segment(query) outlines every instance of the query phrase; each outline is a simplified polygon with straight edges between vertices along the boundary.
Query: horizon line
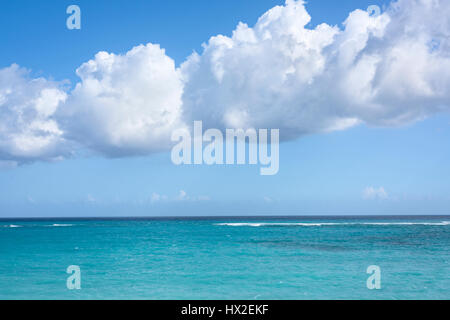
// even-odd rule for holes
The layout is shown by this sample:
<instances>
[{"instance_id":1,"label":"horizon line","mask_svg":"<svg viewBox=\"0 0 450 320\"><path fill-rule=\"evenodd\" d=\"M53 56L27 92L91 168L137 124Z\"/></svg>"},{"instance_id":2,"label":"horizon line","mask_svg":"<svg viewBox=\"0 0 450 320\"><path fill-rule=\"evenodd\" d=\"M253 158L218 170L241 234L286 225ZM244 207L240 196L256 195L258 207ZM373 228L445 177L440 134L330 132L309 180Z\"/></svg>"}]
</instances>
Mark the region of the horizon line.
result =
<instances>
[{"instance_id":1,"label":"horizon line","mask_svg":"<svg viewBox=\"0 0 450 320\"><path fill-rule=\"evenodd\" d=\"M235 215L213 216L94 216L96 217L88 216L81 216L77 217L73 216L67 217L59 217L55 216L43 217L0 217L0 221L23 220L173 220L177 219L204 220L242 218L251 219L266 218L274 219L285 218L384 218L388 217L395 218L403 218L407 217L412 218L417 218L424 217L433 218L450 217L450 214L443 215L417 214L398 214L394 215L390 214L378 214L374 215L370 214L368 215L249 215Z\"/></svg>"}]
</instances>

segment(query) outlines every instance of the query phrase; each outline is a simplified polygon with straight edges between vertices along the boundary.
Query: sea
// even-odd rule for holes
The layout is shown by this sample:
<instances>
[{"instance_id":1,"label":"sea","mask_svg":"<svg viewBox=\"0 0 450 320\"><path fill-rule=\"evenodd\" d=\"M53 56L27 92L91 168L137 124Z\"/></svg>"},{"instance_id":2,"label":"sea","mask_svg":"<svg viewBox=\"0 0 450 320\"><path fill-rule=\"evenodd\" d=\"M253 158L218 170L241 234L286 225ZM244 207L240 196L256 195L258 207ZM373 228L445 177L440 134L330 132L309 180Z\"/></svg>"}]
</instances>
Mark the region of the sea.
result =
<instances>
[{"instance_id":1,"label":"sea","mask_svg":"<svg viewBox=\"0 0 450 320\"><path fill-rule=\"evenodd\" d=\"M293 300L314 299L350 300L361 299L435 299L446 300L450 298L450 216L292 217L213 217L189 218L17 219L0 219L0 299L128 299L176 300L185 299Z\"/></svg>"}]
</instances>

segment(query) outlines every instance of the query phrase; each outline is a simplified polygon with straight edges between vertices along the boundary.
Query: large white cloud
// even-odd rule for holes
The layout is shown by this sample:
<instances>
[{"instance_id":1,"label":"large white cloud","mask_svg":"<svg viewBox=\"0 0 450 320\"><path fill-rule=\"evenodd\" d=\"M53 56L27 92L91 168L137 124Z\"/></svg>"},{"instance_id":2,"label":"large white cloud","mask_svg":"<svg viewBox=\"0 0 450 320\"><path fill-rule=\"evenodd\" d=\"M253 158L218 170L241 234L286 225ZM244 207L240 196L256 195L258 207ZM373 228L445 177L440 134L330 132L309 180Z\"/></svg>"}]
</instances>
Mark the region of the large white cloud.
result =
<instances>
[{"instance_id":1,"label":"large white cloud","mask_svg":"<svg viewBox=\"0 0 450 320\"><path fill-rule=\"evenodd\" d=\"M287 0L286 5L273 8L263 15L252 29L241 22L231 37L221 36L212 37L205 46L202 54L193 54L182 67L185 82L184 107L187 120L202 119L215 127L232 127L279 128L283 138L294 138L306 133L341 130L362 122L372 125L394 126L421 119L440 110L448 110L450 102L450 73L449 26L450 2L441 0L402 0L395 3L384 13L378 16L370 16L368 12L361 10L353 11L344 23L343 29L322 24L313 29L306 28L310 17L301 1Z\"/></svg>"},{"instance_id":2,"label":"large white cloud","mask_svg":"<svg viewBox=\"0 0 450 320\"><path fill-rule=\"evenodd\" d=\"M82 143L93 149L111 156L118 156L144 154L169 149L171 132L182 125L180 117L181 113L181 98L183 87L174 63L157 44L139 45L123 55L112 54L105 52L99 52L94 59L87 62L77 69L77 74L81 79L72 92L61 114L61 122L68 138Z\"/></svg>"},{"instance_id":3,"label":"large white cloud","mask_svg":"<svg viewBox=\"0 0 450 320\"><path fill-rule=\"evenodd\" d=\"M241 22L230 36L219 35L211 38L204 46L203 52L192 54L179 68L158 44L139 45L123 55L101 52L76 70L80 80L71 92L65 93L56 83L43 79L30 79L26 71L16 66L0 69L0 161L22 161L56 158L67 154L67 141L110 156L124 156L146 154L169 149L172 130L202 119L205 127L230 128L279 128L282 139L291 139L310 133L342 130L360 123L378 126L398 126L423 119L434 113L450 109L450 0L400 0L392 4L380 16L372 16L364 10L352 11L341 27L321 24L314 28L307 27L311 19L302 1L287 0L285 5L272 8L262 16L252 28Z\"/></svg>"},{"instance_id":4,"label":"large white cloud","mask_svg":"<svg viewBox=\"0 0 450 320\"><path fill-rule=\"evenodd\" d=\"M28 71L15 65L0 70L0 159L4 163L25 162L38 159L51 160L61 158L67 154L66 144L62 136L62 132L54 118L54 114L66 98L66 93L60 88L59 84L42 78L31 79Z\"/></svg>"}]
</instances>

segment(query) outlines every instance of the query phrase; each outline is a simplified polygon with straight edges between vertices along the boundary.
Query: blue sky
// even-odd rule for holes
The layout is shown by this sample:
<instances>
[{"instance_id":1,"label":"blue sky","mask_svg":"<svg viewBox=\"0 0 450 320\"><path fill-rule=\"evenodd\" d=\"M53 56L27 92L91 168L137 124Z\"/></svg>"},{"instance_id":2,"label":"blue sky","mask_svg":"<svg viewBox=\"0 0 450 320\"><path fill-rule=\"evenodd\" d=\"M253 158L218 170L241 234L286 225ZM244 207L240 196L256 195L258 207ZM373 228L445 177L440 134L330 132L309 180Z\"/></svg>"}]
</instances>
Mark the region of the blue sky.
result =
<instances>
[{"instance_id":1,"label":"blue sky","mask_svg":"<svg viewBox=\"0 0 450 320\"><path fill-rule=\"evenodd\" d=\"M448 146L450 135L450 116L445 112L433 112L402 123L386 126L389 119L376 119L371 124L368 115L360 124L344 130L329 132L310 132L280 143L280 172L274 176L259 176L259 166L173 166L169 151L113 158L98 152L80 152L75 156L58 161L32 160L14 167L5 163L0 166L0 217L95 216L268 215L450 214L450 150ZM19 0L4 2L0 14L0 37L3 43L0 53L0 70L15 63L29 70L32 78L42 77L56 81L70 80L68 92L80 81L74 71L101 50L123 55L137 45L149 43L160 44L178 68L193 51L202 52L202 45L212 36L219 34L230 36L240 20L252 27L263 13L284 1L254 0L226 1L65 1L30 1ZM310 0L305 6L312 19L307 28L313 28L323 22L343 28L342 24L353 10L375 5L385 8L389 1L352 1ZM82 14L82 30L68 30L65 25L67 5L76 4L80 6Z\"/></svg>"}]
</instances>

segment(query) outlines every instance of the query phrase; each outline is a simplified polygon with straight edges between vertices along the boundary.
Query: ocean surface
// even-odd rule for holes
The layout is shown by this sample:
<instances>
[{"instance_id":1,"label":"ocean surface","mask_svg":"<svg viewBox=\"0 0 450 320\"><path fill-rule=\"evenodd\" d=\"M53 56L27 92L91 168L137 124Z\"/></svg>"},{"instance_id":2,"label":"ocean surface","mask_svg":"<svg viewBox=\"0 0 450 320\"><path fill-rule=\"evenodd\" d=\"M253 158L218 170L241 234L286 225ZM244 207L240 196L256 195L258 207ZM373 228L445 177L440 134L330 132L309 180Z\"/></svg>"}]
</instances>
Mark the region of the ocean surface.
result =
<instances>
[{"instance_id":1,"label":"ocean surface","mask_svg":"<svg viewBox=\"0 0 450 320\"><path fill-rule=\"evenodd\" d=\"M256 299L450 299L450 217L415 217L293 217L132 219L100 220L0 220L0 299ZM81 271L81 290L69 290L66 283L69 275L66 271L70 265L79 266ZM372 265L380 266L381 274L381 289L369 290L366 284L368 277L367 268Z\"/></svg>"}]
</instances>

